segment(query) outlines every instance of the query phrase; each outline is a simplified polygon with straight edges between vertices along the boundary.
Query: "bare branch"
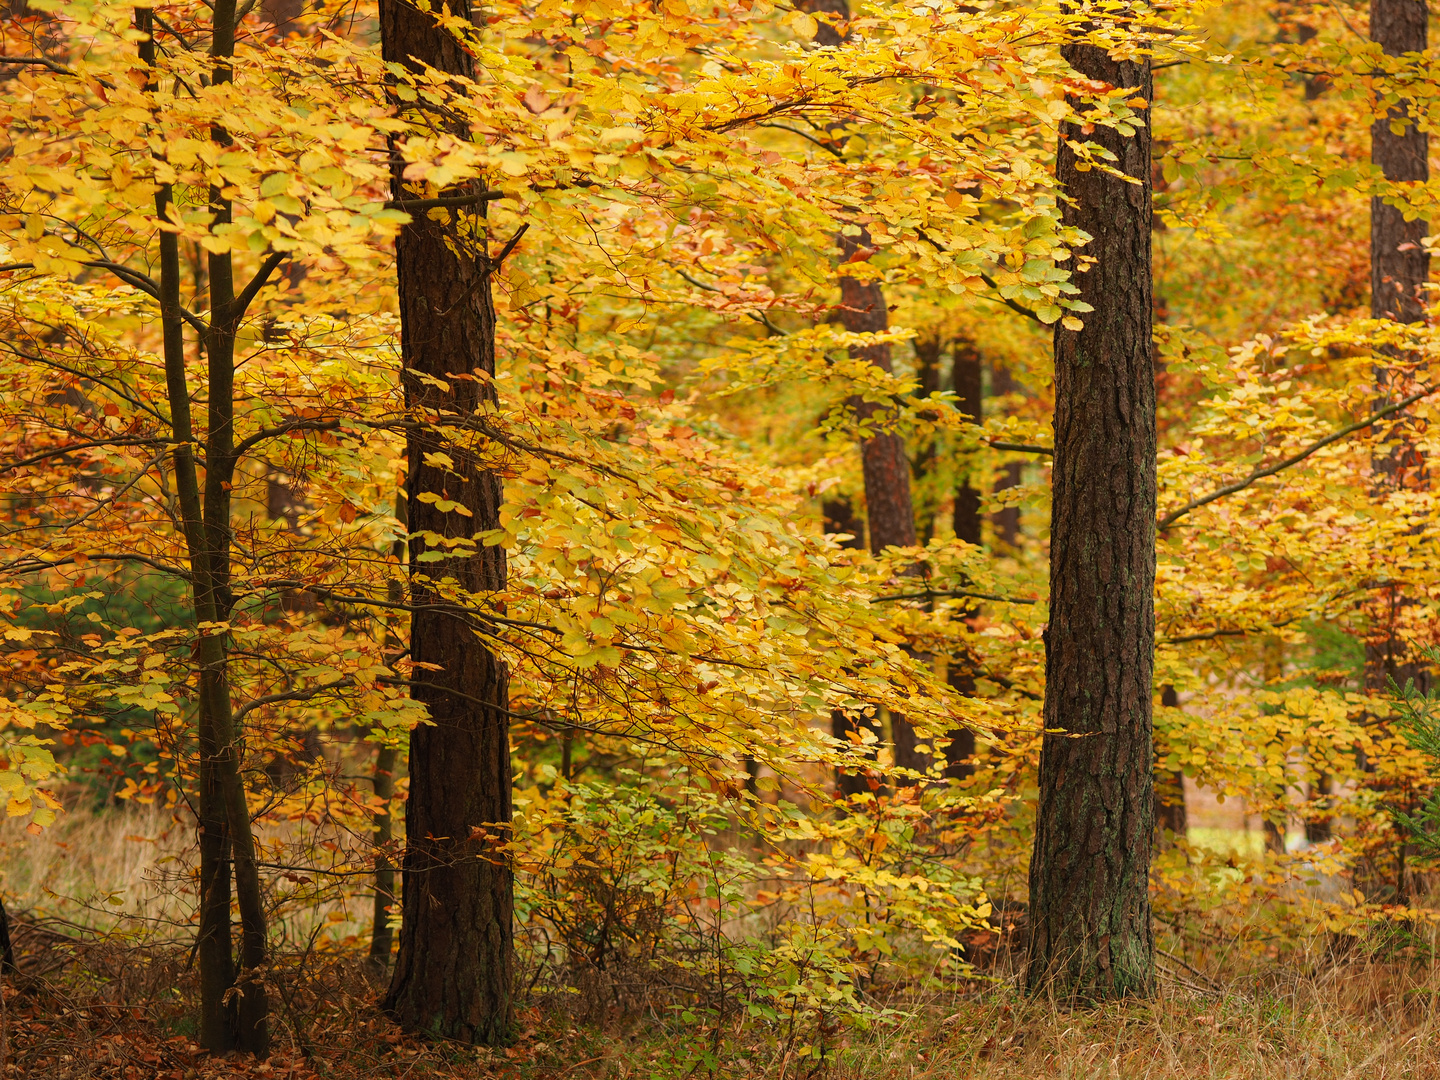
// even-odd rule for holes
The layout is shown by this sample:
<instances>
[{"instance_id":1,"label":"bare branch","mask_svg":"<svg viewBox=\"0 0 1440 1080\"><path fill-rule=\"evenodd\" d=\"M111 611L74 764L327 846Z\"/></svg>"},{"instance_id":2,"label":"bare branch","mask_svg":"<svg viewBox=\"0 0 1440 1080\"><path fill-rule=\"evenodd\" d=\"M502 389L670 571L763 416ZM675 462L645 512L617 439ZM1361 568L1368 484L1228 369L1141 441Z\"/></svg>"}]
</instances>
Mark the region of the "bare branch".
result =
<instances>
[{"instance_id":1,"label":"bare branch","mask_svg":"<svg viewBox=\"0 0 1440 1080\"><path fill-rule=\"evenodd\" d=\"M1192 501L1164 516L1157 524L1157 531L1163 532L1181 518L1193 510L1246 488L1259 480L1273 476L1324 448L1374 424L1383 419L1436 392L1440 387L1423 389L1391 405L1377 411L1365 419L1347 426L1319 440L1302 450L1270 466L1258 469L1245 478Z\"/></svg>"}]
</instances>

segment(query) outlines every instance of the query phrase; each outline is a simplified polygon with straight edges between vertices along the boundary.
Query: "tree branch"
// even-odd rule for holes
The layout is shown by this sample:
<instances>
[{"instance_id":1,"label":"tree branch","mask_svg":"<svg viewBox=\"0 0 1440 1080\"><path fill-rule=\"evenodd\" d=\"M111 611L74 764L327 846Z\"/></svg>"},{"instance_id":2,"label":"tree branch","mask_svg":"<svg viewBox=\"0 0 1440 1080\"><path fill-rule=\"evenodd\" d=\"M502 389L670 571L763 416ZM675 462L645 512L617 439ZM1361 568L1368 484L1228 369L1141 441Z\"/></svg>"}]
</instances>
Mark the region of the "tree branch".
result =
<instances>
[{"instance_id":1,"label":"tree branch","mask_svg":"<svg viewBox=\"0 0 1440 1080\"><path fill-rule=\"evenodd\" d=\"M391 199L384 202L385 209L397 209L405 211L424 211L437 208L457 208L475 205L486 202L502 200L510 197L500 191L484 191L465 195L415 199Z\"/></svg>"},{"instance_id":2,"label":"tree branch","mask_svg":"<svg viewBox=\"0 0 1440 1080\"><path fill-rule=\"evenodd\" d=\"M1436 392L1440 386L1421 390L1391 405L1377 411L1365 419L1341 429L1317 441L1303 450L1272 465L1255 470L1248 477L1191 501L1161 518L1157 524L1157 531L1162 532L1193 510L1224 497L1241 491L1259 480L1272 476L1305 459L1322 449L1395 413Z\"/></svg>"},{"instance_id":3,"label":"tree branch","mask_svg":"<svg viewBox=\"0 0 1440 1080\"><path fill-rule=\"evenodd\" d=\"M1054 454L1053 448L1027 444L1020 444L991 440L987 444L995 449L1049 456Z\"/></svg>"}]
</instances>

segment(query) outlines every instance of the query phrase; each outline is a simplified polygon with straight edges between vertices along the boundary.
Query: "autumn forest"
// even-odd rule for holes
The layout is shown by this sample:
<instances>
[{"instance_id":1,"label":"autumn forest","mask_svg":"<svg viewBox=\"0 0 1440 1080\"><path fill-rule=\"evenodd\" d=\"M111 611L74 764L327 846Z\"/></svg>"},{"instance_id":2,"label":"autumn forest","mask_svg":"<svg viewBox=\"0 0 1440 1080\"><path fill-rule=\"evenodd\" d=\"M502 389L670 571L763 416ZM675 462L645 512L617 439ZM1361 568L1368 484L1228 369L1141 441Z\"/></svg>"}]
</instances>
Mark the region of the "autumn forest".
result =
<instances>
[{"instance_id":1,"label":"autumn forest","mask_svg":"<svg viewBox=\"0 0 1440 1080\"><path fill-rule=\"evenodd\" d=\"M258 0L8 0L0 6L0 1010L0 1078L487 1077L538 1080L1440 1077L1440 510L1437 292L1428 281L1440 196L1429 162L1440 75L1423 0Z\"/></svg>"}]
</instances>

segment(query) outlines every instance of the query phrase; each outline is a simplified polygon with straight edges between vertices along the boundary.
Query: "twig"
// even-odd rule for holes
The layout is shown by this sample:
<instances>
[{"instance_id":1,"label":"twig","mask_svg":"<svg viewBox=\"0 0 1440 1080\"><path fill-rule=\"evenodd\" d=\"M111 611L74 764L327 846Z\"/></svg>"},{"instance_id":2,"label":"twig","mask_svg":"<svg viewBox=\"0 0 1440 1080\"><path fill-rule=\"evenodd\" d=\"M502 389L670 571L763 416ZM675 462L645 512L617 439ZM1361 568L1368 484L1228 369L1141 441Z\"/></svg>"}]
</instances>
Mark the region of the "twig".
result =
<instances>
[{"instance_id":1,"label":"twig","mask_svg":"<svg viewBox=\"0 0 1440 1080\"><path fill-rule=\"evenodd\" d=\"M522 223L516 232L504 246L498 255L490 263L491 271L498 271L505 260L512 252L529 227L529 223Z\"/></svg>"},{"instance_id":2,"label":"twig","mask_svg":"<svg viewBox=\"0 0 1440 1080\"><path fill-rule=\"evenodd\" d=\"M1197 508L1244 489L1259 480L1272 476L1305 459L1322 449L1362 429L1369 427L1388 416L1436 392L1440 387L1422 389L1394 404L1377 411L1365 419L1341 429L1319 440L1303 450L1272 465L1256 470L1244 479L1218 489L1200 498L1193 500L1163 517L1157 524L1157 531L1164 531L1180 518Z\"/></svg>"},{"instance_id":3,"label":"twig","mask_svg":"<svg viewBox=\"0 0 1440 1080\"><path fill-rule=\"evenodd\" d=\"M1035 599L1017 598L994 594L960 590L927 590L923 592L882 596L873 598L872 602L886 602L919 599L944 598L967 598L1026 605L1032 605L1040 602Z\"/></svg>"},{"instance_id":4,"label":"twig","mask_svg":"<svg viewBox=\"0 0 1440 1080\"><path fill-rule=\"evenodd\" d=\"M1053 448L1036 445L1011 443L1002 441L990 440L988 445L995 449L1008 451L1050 456L1054 453Z\"/></svg>"}]
</instances>

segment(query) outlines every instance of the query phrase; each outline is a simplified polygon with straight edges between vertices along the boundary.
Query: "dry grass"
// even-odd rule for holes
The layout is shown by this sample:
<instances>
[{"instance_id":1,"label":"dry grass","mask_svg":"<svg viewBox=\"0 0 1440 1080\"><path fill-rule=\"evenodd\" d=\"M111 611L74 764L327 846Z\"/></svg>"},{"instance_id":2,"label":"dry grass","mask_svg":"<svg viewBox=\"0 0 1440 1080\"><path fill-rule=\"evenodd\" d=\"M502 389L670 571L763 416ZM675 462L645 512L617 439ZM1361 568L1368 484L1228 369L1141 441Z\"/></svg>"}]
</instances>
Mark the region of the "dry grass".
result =
<instances>
[{"instance_id":1,"label":"dry grass","mask_svg":"<svg viewBox=\"0 0 1440 1080\"><path fill-rule=\"evenodd\" d=\"M7 990L11 1058L3 1075L61 1080L181 1080L234 1075L338 1078L503 1077L519 1080L686 1080L705 1076L781 1080L1142 1080L1273 1080L1392 1080L1440 1077L1440 977L1434 944L1411 936L1407 948L1368 954L1359 946L1338 960L1320 948L1282 961L1241 960L1229 950L1187 952L1193 971L1167 960L1158 1000L1068 1010L1016 992L1014 956L989 956L991 977L920 996L903 980L871 987L874 1003L895 1011L865 1031L837 1021L786 1032L753 1024L737 1007L718 1017L647 1006L580 1021L574 995L534 993L520 1005L521 1033L515 1046L495 1051L429 1044L401 1035L377 1009L380 986L368 981L354 949L340 940L279 950L271 975L276 1054L269 1063L206 1060L192 1044L194 976L188 965L188 824L158 810L131 807L97 814L76 809L39 838L11 824L0 825L0 887L17 917L15 940L26 976Z\"/></svg>"},{"instance_id":2,"label":"dry grass","mask_svg":"<svg viewBox=\"0 0 1440 1080\"><path fill-rule=\"evenodd\" d=\"M13 909L103 932L130 924L186 925L193 899L185 893L187 874L184 858L194 843L193 827L162 808L129 804L97 813L80 804L61 816L55 825L36 836L27 832L20 821L0 822L0 891Z\"/></svg>"}]
</instances>

